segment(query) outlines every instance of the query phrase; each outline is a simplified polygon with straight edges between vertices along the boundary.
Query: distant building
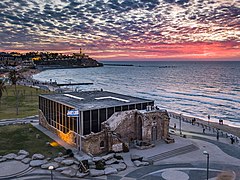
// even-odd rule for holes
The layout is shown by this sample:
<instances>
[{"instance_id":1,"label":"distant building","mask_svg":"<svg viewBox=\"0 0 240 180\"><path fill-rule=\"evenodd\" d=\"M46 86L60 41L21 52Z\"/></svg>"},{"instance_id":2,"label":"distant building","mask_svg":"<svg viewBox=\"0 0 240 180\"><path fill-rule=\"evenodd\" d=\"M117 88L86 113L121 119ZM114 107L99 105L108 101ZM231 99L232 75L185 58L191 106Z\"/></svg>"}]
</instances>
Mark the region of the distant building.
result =
<instances>
[{"instance_id":1,"label":"distant building","mask_svg":"<svg viewBox=\"0 0 240 180\"><path fill-rule=\"evenodd\" d=\"M123 132L119 131L118 133L120 136L118 139L126 140L124 142L128 143L134 140L154 141L167 138L168 132L169 119L167 113L157 110L153 112L149 107L154 107L154 101L105 91L86 91L84 92L72 92L70 93L39 95L39 120L40 124L56 134L70 144L77 146L81 146L80 148L84 151L94 154L110 151L115 144L124 143L117 141L112 141L114 137L110 134L114 132L113 131L122 129ZM80 116L77 117L69 117L67 113L71 110L76 110ZM116 118L122 112L131 112L129 116L121 115L122 119ZM124 136L128 134L128 137L121 137L121 133ZM142 111L148 109L144 115ZM96 148L91 149L91 144L94 148L96 144ZM161 118L162 114L164 116L163 121ZM79 143L79 138L81 139L81 143ZM144 119L150 119L147 121Z\"/></svg>"}]
</instances>

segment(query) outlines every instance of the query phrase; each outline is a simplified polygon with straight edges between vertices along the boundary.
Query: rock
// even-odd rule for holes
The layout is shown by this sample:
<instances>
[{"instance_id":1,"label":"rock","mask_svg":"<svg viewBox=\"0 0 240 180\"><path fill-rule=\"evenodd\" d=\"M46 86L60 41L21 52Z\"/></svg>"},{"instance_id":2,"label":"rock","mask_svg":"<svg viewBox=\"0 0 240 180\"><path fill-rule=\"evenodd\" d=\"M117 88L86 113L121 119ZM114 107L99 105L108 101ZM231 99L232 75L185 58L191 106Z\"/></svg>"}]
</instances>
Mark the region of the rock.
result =
<instances>
[{"instance_id":1,"label":"rock","mask_svg":"<svg viewBox=\"0 0 240 180\"><path fill-rule=\"evenodd\" d=\"M102 161L104 159L101 157L93 157L92 160L94 162Z\"/></svg>"},{"instance_id":2,"label":"rock","mask_svg":"<svg viewBox=\"0 0 240 180\"><path fill-rule=\"evenodd\" d=\"M132 155L131 153L131 159L132 161L139 160L137 161L142 161L143 157L139 155Z\"/></svg>"},{"instance_id":3,"label":"rock","mask_svg":"<svg viewBox=\"0 0 240 180\"><path fill-rule=\"evenodd\" d=\"M95 177L96 176L100 176L104 175L104 170L102 170L90 169L90 176Z\"/></svg>"},{"instance_id":4,"label":"rock","mask_svg":"<svg viewBox=\"0 0 240 180\"><path fill-rule=\"evenodd\" d=\"M60 157L56 157L58 158L54 158L54 161L58 162L59 163L60 163L66 158Z\"/></svg>"},{"instance_id":5,"label":"rock","mask_svg":"<svg viewBox=\"0 0 240 180\"><path fill-rule=\"evenodd\" d=\"M118 160L114 158L112 159L111 159L107 161L105 161L106 166L107 165L109 165L113 164L118 163Z\"/></svg>"},{"instance_id":6,"label":"rock","mask_svg":"<svg viewBox=\"0 0 240 180\"><path fill-rule=\"evenodd\" d=\"M32 156L32 160L43 160L44 159L44 155L40 154L35 154Z\"/></svg>"},{"instance_id":7,"label":"rock","mask_svg":"<svg viewBox=\"0 0 240 180\"><path fill-rule=\"evenodd\" d=\"M17 155L19 156L15 157L15 160L22 160L28 156L26 155Z\"/></svg>"},{"instance_id":8,"label":"rock","mask_svg":"<svg viewBox=\"0 0 240 180\"><path fill-rule=\"evenodd\" d=\"M107 175L112 174L116 174L118 172L117 169L111 167L107 167L106 169L105 167L104 174Z\"/></svg>"},{"instance_id":9,"label":"rock","mask_svg":"<svg viewBox=\"0 0 240 180\"><path fill-rule=\"evenodd\" d=\"M11 154L8 154L4 156L2 156L8 160L11 160L16 158L17 156L17 155L13 153L9 153Z\"/></svg>"},{"instance_id":10,"label":"rock","mask_svg":"<svg viewBox=\"0 0 240 180\"><path fill-rule=\"evenodd\" d=\"M78 161L91 160L92 160L92 157L86 155L82 156L76 155L73 157Z\"/></svg>"},{"instance_id":11,"label":"rock","mask_svg":"<svg viewBox=\"0 0 240 180\"><path fill-rule=\"evenodd\" d=\"M71 165L74 163L74 160L73 160L66 159L62 161L61 164L70 166Z\"/></svg>"},{"instance_id":12,"label":"rock","mask_svg":"<svg viewBox=\"0 0 240 180\"><path fill-rule=\"evenodd\" d=\"M145 166L149 165L149 163L147 162L143 162L136 160L137 161L133 161L133 162L136 167Z\"/></svg>"},{"instance_id":13,"label":"rock","mask_svg":"<svg viewBox=\"0 0 240 180\"><path fill-rule=\"evenodd\" d=\"M0 158L0 162L3 162L7 160L5 157L1 157L3 158Z\"/></svg>"},{"instance_id":14,"label":"rock","mask_svg":"<svg viewBox=\"0 0 240 180\"><path fill-rule=\"evenodd\" d=\"M57 171L61 171L68 170L71 168L69 167L62 167L54 169Z\"/></svg>"},{"instance_id":15,"label":"rock","mask_svg":"<svg viewBox=\"0 0 240 180\"><path fill-rule=\"evenodd\" d=\"M48 160L33 160L31 161L30 162L30 166L35 167L41 166L42 165L48 162L46 161Z\"/></svg>"},{"instance_id":16,"label":"rock","mask_svg":"<svg viewBox=\"0 0 240 180\"><path fill-rule=\"evenodd\" d=\"M18 155L24 155L28 156L29 154L30 153L24 150L19 150Z\"/></svg>"},{"instance_id":17,"label":"rock","mask_svg":"<svg viewBox=\"0 0 240 180\"><path fill-rule=\"evenodd\" d=\"M96 169L96 165L89 165L89 169Z\"/></svg>"},{"instance_id":18,"label":"rock","mask_svg":"<svg viewBox=\"0 0 240 180\"><path fill-rule=\"evenodd\" d=\"M75 176L81 178L82 178L88 175L90 173L81 173L78 171Z\"/></svg>"},{"instance_id":19,"label":"rock","mask_svg":"<svg viewBox=\"0 0 240 180\"><path fill-rule=\"evenodd\" d=\"M79 169L78 165L74 164L70 166L72 167L70 168L77 170Z\"/></svg>"},{"instance_id":20,"label":"rock","mask_svg":"<svg viewBox=\"0 0 240 180\"><path fill-rule=\"evenodd\" d=\"M102 157L103 160L106 161L112 159L114 157L114 153L113 153L103 156Z\"/></svg>"},{"instance_id":21,"label":"rock","mask_svg":"<svg viewBox=\"0 0 240 180\"><path fill-rule=\"evenodd\" d=\"M74 164L79 165L81 163L79 162L75 160L74 159Z\"/></svg>"},{"instance_id":22,"label":"rock","mask_svg":"<svg viewBox=\"0 0 240 180\"><path fill-rule=\"evenodd\" d=\"M48 163L41 165L41 168L44 169L48 169L49 166L53 166L54 168L55 169L59 167L59 164L56 162L51 162L49 163Z\"/></svg>"},{"instance_id":23,"label":"rock","mask_svg":"<svg viewBox=\"0 0 240 180\"><path fill-rule=\"evenodd\" d=\"M125 163L121 163L117 164L113 164L109 166L116 169L118 170L116 171L122 171L126 169L127 167Z\"/></svg>"},{"instance_id":24,"label":"rock","mask_svg":"<svg viewBox=\"0 0 240 180\"><path fill-rule=\"evenodd\" d=\"M77 172L77 170L69 168L70 169L63 170L61 173L61 174L71 177L75 176Z\"/></svg>"},{"instance_id":25,"label":"rock","mask_svg":"<svg viewBox=\"0 0 240 180\"><path fill-rule=\"evenodd\" d=\"M91 165L95 165L95 161L94 163L92 160L93 159L88 160L88 164Z\"/></svg>"},{"instance_id":26,"label":"rock","mask_svg":"<svg viewBox=\"0 0 240 180\"><path fill-rule=\"evenodd\" d=\"M31 160L31 158L25 158L20 161L26 164L28 164Z\"/></svg>"}]
</instances>

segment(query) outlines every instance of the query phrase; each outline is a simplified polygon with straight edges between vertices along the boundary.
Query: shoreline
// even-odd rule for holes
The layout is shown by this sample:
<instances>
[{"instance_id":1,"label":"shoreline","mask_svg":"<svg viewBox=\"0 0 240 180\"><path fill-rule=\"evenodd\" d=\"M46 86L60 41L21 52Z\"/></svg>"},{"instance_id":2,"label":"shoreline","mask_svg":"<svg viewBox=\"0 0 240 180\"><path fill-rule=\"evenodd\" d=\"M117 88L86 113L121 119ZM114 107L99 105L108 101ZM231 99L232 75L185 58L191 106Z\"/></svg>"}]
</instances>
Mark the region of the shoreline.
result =
<instances>
[{"instance_id":1,"label":"shoreline","mask_svg":"<svg viewBox=\"0 0 240 180\"><path fill-rule=\"evenodd\" d=\"M190 122L194 117L196 120L196 122L200 122L199 123L204 125L205 126L209 126L214 128L219 129L223 131L234 135L238 137L240 137L240 128L228 125L229 124L224 124L224 121L222 125L216 122L210 121L209 122L200 118L197 118L193 116L190 116L182 115L182 119L183 118ZM43 71L39 70L40 69L30 69L27 71L23 73L25 73L24 75L25 79L28 79L33 81L37 81L37 80L33 79L33 75L35 75ZM169 116L170 114L172 118L174 116L178 118L179 118L181 114L169 111L168 110ZM50 91L53 91L54 88L49 88ZM52 85L50 84L46 85L49 87ZM39 81L37 82L44 83L41 81Z\"/></svg>"},{"instance_id":2,"label":"shoreline","mask_svg":"<svg viewBox=\"0 0 240 180\"><path fill-rule=\"evenodd\" d=\"M199 123L200 124L204 125L204 126L213 128L218 129L233 135L239 137L240 137L240 128L231 126L227 125L229 124L224 124L224 121L223 124L220 124L216 122L210 121L209 122L202 119L191 116L180 115L180 114L173 112L168 111L169 116L174 118L179 119L181 116L181 118L185 123L186 121L191 123L193 118L197 119L196 120L195 124Z\"/></svg>"}]
</instances>

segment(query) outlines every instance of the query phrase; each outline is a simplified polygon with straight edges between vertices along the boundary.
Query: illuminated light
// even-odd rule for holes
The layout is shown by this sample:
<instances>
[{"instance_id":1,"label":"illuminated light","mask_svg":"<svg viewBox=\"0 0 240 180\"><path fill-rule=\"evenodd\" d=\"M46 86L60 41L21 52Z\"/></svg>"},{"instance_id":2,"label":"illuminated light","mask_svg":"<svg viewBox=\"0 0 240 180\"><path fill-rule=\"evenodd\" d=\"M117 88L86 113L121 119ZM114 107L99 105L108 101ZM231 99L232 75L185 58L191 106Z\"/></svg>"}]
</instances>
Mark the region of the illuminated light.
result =
<instances>
[{"instance_id":1,"label":"illuminated light","mask_svg":"<svg viewBox=\"0 0 240 180\"><path fill-rule=\"evenodd\" d=\"M60 145L56 142L54 141L49 144L53 147L56 147Z\"/></svg>"}]
</instances>

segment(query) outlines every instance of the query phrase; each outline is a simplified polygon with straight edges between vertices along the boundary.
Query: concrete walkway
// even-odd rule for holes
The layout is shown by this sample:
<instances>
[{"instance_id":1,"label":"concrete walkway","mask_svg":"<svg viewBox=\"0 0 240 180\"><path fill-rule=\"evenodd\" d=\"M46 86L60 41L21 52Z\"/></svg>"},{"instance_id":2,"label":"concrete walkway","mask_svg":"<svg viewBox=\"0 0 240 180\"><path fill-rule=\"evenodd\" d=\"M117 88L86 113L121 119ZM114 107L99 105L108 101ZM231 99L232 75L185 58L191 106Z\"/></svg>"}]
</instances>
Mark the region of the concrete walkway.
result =
<instances>
[{"instance_id":1,"label":"concrete walkway","mask_svg":"<svg viewBox=\"0 0 240 180\"><path fill-rule=\"evenodd\" d=\"M132 149L127 153L122 153L124 160L128 167L125 171L122 171L115 175L104 176L96 178L89 178L92 179L115 179L119 180L122 179L126 180L141 179L148 179L173 180L178 179L185 180L198 180L206 179L206 157L203 153L203 151L207 151L210 156L210 179L215 179L223 171L228 170L233 176L236 176L235 180L240 179L240 159L237 154L240 152L240 148L238 144L231 144L228 138L220 136L219 140L216 139L216 133L212 131L206 130L205 135L202 131L202 127L185 122L182 122L182 133L187 136L184 138L179 136L179 120L177 119L171 118L170 125L173 129L175 122L177 130L175 131L175 135L170 135L175 138L175 143L171 144L166 144L164 141L156 143L154 148L144 150ZM143 167L135 167L131 160L131 154L139 155L148 158L154 157L165 153L172 152L181 148L188 147L190 144L198 148L191 151L190 150L182 154L178 154L172 153L168 158L153 161L155 165ZM50 177L49 171L36 168L30 171L22 177L16 178L23 180L35 179L39 178L44 179L49 179ZM67 149L71 149L76 152L76 149L63 141L56 135L48 131L37 123L31 123L37 128L54 140ZM9 176L17 172L5 162L1 162L0 165L0 175L4 169L5 175ZM61 175L60 173L54 172L54 177L58 179L69 179L69 178ZM18 164L19 171L24 171L25 166Z\"/></svg>"}]
</instances>

